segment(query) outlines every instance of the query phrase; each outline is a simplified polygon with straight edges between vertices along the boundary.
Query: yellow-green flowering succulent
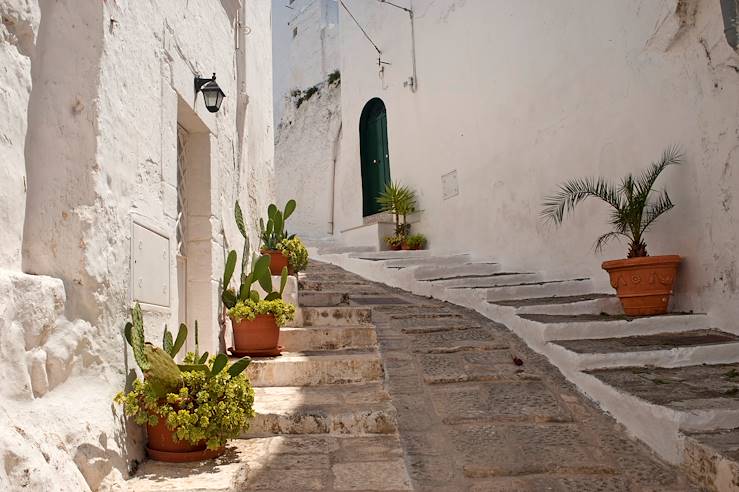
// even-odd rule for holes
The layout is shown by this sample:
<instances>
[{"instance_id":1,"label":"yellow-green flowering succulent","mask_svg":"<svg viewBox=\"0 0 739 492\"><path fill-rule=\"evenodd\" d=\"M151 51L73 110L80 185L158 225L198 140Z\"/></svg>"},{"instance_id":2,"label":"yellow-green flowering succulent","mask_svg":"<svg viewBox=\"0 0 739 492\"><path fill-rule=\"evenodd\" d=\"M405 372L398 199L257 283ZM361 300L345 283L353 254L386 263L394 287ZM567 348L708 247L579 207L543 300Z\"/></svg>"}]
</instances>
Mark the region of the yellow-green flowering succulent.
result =
<instances>
[{"instance_id":1,"label":"yellow-green flowering succulent","mask_svg":"<svg viewBox=\"0 0 739 492\"><path fill-rule=\"evenodd\" d=\"M140 424L156 425L163 418L173 433L174 440L184 440L194 444L205 440L209 449L221 448L230 439L236 438L248 429L250 421L255 415L253 408L254 391L243 372L233 377L228 365L213 375L217 357L213 357L204 365L208 370L185 370L181 371L182 385L178 390L171 390L162 398L155 380L146 379L134 381L132 389L126 393L122 392L115 396L115 402L123 405L126 414ZM193 352L187 354L184 361L185 365L199 366L199 357Z\"/></svg>"},{"instance_id":2,"label":"yellow-green flowering succulent","mask_svg":"<svg viewBox=\"0 0 739 492\"><path fill-rule=\"evenodd\" d=\"M303 242L298 236L294 236L279 243L278 248L288 259L288 263L293 273L296 273L305 269L308 263L308 252Z\"/></svg>"},{"instance_id":3,"label":"yellow-green flowering succulent","mask_svg":"<svg viewBox=\"0 0 739 492\"><path fill-rule=\"evenodd\" d=\"M279 327L283 326L294 319L295 311L295 307L291 304L285 302L281 299L253 301L251 298L236 302L236 305L228 310L228 315L237 322L244 319L248 320L252 320L258 315L274 315L276 323Z\"/></svg>"}]
</instances>

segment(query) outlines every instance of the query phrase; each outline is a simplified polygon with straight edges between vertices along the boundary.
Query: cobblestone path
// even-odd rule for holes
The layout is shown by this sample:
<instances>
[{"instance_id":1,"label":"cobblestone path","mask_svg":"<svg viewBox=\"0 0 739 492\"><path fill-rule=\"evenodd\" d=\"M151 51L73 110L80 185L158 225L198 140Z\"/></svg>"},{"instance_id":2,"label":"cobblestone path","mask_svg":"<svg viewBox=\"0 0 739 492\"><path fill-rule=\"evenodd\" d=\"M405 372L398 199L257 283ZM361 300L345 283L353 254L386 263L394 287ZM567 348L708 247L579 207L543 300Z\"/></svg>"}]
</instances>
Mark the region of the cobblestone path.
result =
<instances>
[{"instance_id":1,"label":"cobblestone path","mask_svg":"<svg viewBox=\"0 0 739 492\"><path fill-rule=\"evenodd\" d=\"M621 427L568 384L557 370L504 327L466 309L366 281L335 266L313 262L303 280L302 298L308 300L311 295L327 298L332 292L338 304L371 306L385 370L385 384L397 413L397 424L408 470L415 489L439 491L663 491L694 490L679 469L662 462L645 446L627 436Z\"/></svg>"}]
</instances>

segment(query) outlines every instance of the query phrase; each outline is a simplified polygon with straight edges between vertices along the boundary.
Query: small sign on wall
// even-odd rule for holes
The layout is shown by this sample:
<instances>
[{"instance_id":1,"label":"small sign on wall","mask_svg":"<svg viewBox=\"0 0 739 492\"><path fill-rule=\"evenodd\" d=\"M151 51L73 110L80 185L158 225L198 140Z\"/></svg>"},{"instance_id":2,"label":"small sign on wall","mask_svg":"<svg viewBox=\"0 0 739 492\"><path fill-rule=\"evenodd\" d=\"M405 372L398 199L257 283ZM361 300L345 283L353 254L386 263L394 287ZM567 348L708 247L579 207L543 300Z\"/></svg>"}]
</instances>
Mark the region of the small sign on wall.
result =
<instances>
[{"instance_id":1,"label":"small sign on wall","mask_svg":"<svg viewBox=\"0 0 739 492\"><path fill-rule=\"evenodd\" d=\"M131 253L132 291L133 301L166 307L170 306L170 255L169 238L138 223L133 222L132 229L132 249Z\"/></svg>"},{"instance_id":2,"label":"small sign on wall","mask_svg":"<svg viewBox=\"0 0 739 492\"><path fill-rule=\"evenodd\" d=\"M444 200L451 198L459 194L459 190L457 173L456 169L446 174L442 175L441 179L442 181L442 191Z\"/></svg>"}]
</instances>

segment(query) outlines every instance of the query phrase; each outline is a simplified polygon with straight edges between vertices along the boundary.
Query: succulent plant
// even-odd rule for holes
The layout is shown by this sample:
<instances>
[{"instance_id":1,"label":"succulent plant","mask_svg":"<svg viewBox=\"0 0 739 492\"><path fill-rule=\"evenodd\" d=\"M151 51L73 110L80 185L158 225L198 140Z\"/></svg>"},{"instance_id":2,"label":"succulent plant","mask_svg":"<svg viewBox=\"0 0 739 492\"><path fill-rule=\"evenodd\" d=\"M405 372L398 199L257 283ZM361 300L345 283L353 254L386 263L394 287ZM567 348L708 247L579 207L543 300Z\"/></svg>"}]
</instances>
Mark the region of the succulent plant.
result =
<instances>
[{"instance_id":1,"label":"succulent plant","mask_svg":"<svg viewBox=\"0 0 739 492\"><path fill-rule=\"evenodd\" d=\"M295 235L289 235L285 228L285 224L288 219L296 209L296 201L292 199L287 202L283 211L280 211L275 204L270 204L267 211L268 217L266 224L263 219L259 219L260 235L263 248L269 250L278 250L281 242L286 239L292 239Z\"/></svg>"},{"instance_id":2,"label":"succulent plant","mask_svg":"<svg viewBox=\"0 0 739 492\"><path fill-rule=\"evenodd\" d=\"M163 347L159 348L145 341L143 322L143 318L140 306L137 302L131 310L132 321L127 323L124 331L126 340L131 347L136 361L143 373L145 378L156 391L159 396L163 396L183 386L183 372L196 371L206 372L209 378L215 376L228 366L228 357L224 354L219 354L215 359L211 370L206 364L208 357L207 351L201 356L197 352L188 356L198 363L178 364L173 360L184 344L187 337L188 329L184 323L180 325L177 337L173 340L172 333L165 327L163 339ZM247 368L251 360L249 357L244 357L231 365L227 370L232 377L236 377ZM196 321L195 326L195 336L196 352L198 345L198 330Z\"/></svg>"}]
</instances>

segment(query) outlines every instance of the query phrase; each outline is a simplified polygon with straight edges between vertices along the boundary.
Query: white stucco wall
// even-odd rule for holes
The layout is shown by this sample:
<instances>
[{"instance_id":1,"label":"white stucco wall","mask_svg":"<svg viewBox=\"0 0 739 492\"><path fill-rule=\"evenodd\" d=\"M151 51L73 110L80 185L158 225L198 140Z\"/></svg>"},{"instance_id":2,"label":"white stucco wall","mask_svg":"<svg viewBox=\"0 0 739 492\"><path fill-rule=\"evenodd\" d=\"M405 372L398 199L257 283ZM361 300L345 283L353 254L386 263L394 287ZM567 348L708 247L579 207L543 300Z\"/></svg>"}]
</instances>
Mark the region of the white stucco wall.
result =
<instances>
[{"instance_id":1,"label":"white stucco wall","mask_svg":"<svg viewBox=\"0 0 739 492\"><path fill-rule=\"evenodd\" d=\"M668 189L677 207L655 225L647 238L650 254L678 253L686 257L676 289L675 308L710 312L726 330L738 331L733 321L739 314L739 209L736 202L739 191L739 57L725 41L719 2L662 0L527 2L443 0L415 0L418 92L403 86L411 72L409 15L380 3L348 0L347 5L383 52L387 65L382 79L378 76L377 53L343 10L341 14L343 153L337 169L335 218L337 231L362 224L358 123L363 105L373 97L381 97L387 106L391 175L418 190L422 219L413 229L428 235L430 247L438 251L468 251L481 256L499 258L505 265L565 275L589 273L606 288L607 276L599 269L602 260L626 256L625 245L613 243L602 255L591 252L595 238L607 230L607 210L595 203L585 205L559 229L543 225L538 216L542 199L566 178L597 174L617 179L630 171L639 172L672 143L683 146L686 165L668 170L658 184ZM458 171L460 195L443 201L440 176L453 170Z\"/></svg>"},{"instance_id":2,"label":"white stucco wall","mask_svg":"<svg viewBox=\"0 0 739 492\"><path fill-rule=\"evenodd\" d=\"M295 89L304 90L325 80L328 74L339 68L340 56L338 20L338 12L339 8L337 0L295 0L290 6L288 0L273 0L273 22L274 110L276 126L283 121L285 108L289 105L289 93Z\"/></svg>"},{"instance_id":3,"label":"white stucco wall","mask_svg":"<svg viewBox=\"0 0 739 492\"><path fill-rule=\"evenodd\" d=\"M332 186L334 166L338 156L342 128L341 113L341 85L338 81L332 84L321 84L320 90L297 108L294 102L286 106L282 124L276 130L275 144L276 190L279 203L285 203L290 199L295 199L298 205L288 224L289 231L303 238L322 238L333 234Z\"/></svg>"},{"instance_id":4,"label":"white stucco wall","mask_svg":"<svg viewBox=\"0 0 739 492\"><path fill-rule=\"evenodd\" d=\"M0 489L59 490L104 489L127 476L127 468L142 457L143 436L137 426L128 426L111 399L135 373L121 334L132 300L131 245L132 221L137 221L169 238L169 260L161 265L169 279L166 306L143 305L147 337L160 341L163 326L199 319L201 349L216 351L222 342L216 321L224 247L241 248L242 243L233 223L233 203L238 197L251 225L273 196L270 2L199 0L186 3L122 1L81 5L75 1L0 1L0 72L3 76L0 105L6 112L0 126L0 157L3 161L0 214L0 369L7 378L0 392ZM187 289L198 294L187 307L186 320L180 319L176 252L177 182L177 124L188 130L188 211L186 215L188 269L201 275L188 281ZM210 114L193 91L194 74L210 75L214 71L226 97L218 114ZM249 37L235 26L237 18L249 26Z\"/></svg>"}]
</instances>

